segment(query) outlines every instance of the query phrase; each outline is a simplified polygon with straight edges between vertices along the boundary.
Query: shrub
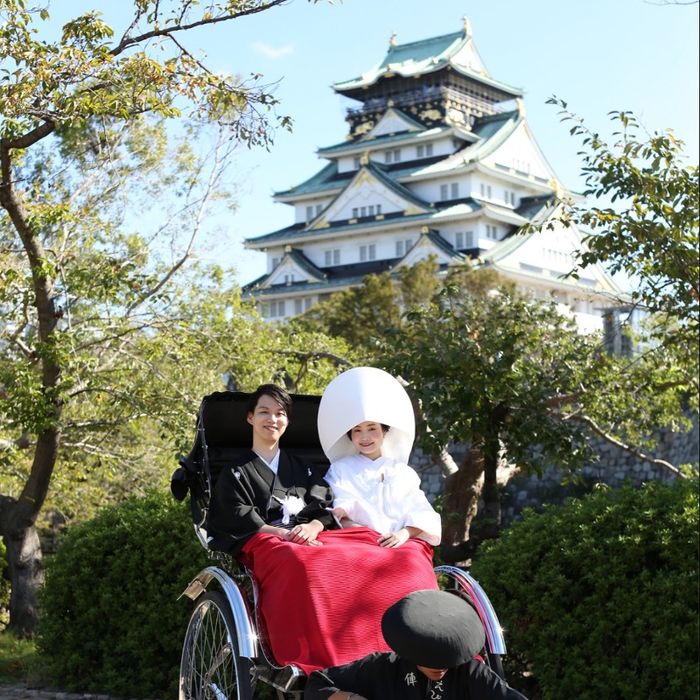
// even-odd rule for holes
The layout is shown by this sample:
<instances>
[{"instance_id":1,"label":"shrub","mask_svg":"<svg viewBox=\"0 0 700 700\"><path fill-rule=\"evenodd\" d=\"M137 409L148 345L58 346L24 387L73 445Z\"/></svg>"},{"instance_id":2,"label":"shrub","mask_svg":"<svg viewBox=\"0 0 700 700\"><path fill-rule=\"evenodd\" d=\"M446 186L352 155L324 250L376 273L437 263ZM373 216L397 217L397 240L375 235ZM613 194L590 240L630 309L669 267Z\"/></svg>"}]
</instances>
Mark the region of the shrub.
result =
<instances>
[{"instance_id":1,"label":"shrub","mask_svg":"<svg viewBox=\"0 0 700 700\"><path fill-rule=\"evenodd\" d=\"M187 599L177 600L185 586L208 560L206 554L195 538L188 509L165 494L153 494L103 511L93 520L71 527L47 565L46 580L42 593L38 646L52 680L64 689L143 697L172 697L176 694L181 647L191 607Z\"/></svg>"},{"instance_id":2,"label":"shrub","mask_svg":"<svg viewBox=\"0 0 700 700\"><path fill-rule=\"evenodd\" d=\"M488 593L507 634L512 684L527 688L527 672L534 676L546 700L617 698L698 698L698 483L683 479L672 485L650 484L638 489L601 490L562 506L548 506L540 515L530 511L523 520L504 532L499 541L483 545L471 570Z\"/></svg>"}]
</instances>

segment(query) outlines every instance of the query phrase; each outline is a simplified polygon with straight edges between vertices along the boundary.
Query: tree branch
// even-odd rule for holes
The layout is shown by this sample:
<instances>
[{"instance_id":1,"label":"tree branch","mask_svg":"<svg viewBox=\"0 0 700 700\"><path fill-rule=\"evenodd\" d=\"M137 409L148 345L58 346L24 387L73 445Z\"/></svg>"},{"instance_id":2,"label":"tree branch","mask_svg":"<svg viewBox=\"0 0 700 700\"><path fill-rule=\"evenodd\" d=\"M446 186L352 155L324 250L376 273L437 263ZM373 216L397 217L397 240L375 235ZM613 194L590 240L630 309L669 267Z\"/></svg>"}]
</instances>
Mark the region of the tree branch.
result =
<instances>
[{"instance_id":1,"label":"tree branch","mask_svg":"<svg viewBox=\"0 0 700 700\"><path fill-rule=\"evenodd\" d=\"M21 136L11 139L2 138L2 150L21 149L25 149L49 135L55 130L56 126L52 120L46 119L43 123ZM3 173L3 181L5 178L5 173Z\"/></svg>"},{"instance_id":2,"label":"tree branch","mask_svg":"<svg viewBox=\"0 0 700 700\"><path fill-rule=\"evenodd\" d=\"M126 33L119 44L109 52L114 56L121 54L125 49L153 38L159 37L168 36L176 32L185 32L191 29L203 26L207 26L236 19L240 17L256 14L282 4L287 0L271 0L257 7L253 7L237 12L229 12L217 17L211 17L186 24L180 24L173 26L167 26L161 29L155 29L133 37L128 37Z\"/></svg>"},{"instance_id":3,"label":"tree branch","mask_svg":"<svg viewBox=\"0 0 700 700\"><path fill-rule=\"evenodd\" d=\"M591 418L587 415L577 414L562 418L565 420L573 420L581 422L588 426L601 438L640 459L668 470L677 476L682 477L683 475L681 471L666 460L652 457L636 448L621 441L608 433Z\"/></svg>"}]
</instances>

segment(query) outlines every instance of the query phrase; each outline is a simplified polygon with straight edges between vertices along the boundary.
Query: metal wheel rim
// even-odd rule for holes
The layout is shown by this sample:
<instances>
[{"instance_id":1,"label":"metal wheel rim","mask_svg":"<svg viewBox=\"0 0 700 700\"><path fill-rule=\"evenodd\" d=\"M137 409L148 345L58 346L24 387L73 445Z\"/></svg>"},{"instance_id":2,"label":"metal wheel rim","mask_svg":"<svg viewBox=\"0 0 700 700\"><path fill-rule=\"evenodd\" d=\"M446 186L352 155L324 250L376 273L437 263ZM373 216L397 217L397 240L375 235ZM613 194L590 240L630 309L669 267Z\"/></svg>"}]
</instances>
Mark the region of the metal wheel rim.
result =
<instances>
[{"instance_id":1,"label":"metal wheel rim","mask_svg":"<svg viewBox=\"0 0 700 700\"><path fill-rule=\"evenodd\" d=\"M223 612L215 602L206 598L198 604L191 617L186 636L181 665L180 692L180 700L233 700L240 697L238 674L235 658L234 641Z\"/></svg>"}]
</instances>

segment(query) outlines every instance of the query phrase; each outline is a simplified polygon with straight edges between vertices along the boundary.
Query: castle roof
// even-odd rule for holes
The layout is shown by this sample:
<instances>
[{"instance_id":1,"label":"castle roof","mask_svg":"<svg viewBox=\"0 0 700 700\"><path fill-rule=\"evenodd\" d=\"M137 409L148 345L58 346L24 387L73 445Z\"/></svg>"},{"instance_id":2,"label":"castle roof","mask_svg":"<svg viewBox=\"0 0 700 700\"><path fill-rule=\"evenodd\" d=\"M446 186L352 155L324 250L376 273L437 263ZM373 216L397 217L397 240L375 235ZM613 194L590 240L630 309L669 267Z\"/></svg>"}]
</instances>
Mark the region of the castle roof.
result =
<instances>
[{"instance_id":1,"label":"castle roof","mask_svg":"<svg viewBox=\"0 0 700 700\"><path fill-rule=\"evenodd\" d=\"M448 68L452 69L466 77L500 90L504 100L522 95L522 90L493 79L488 72L476 49L468 27L462 31L403 44L390 43L386 56L376 65L357 77L334 84L333 88L339 93L354 97L352 93L375 84L381 79L396 76L414 78Z\"/></svg>"},{"instance_id":2,"label":"castle roof","mask_svg":"<svg viewBox=\"0 0 700 700\"><path fill-rule=\"evenodd\" d=\"M516 110L480 117L475 121L472 133L467 138L467 132L459 131L459 135L471 141L467 148L447 158L443 156L388 165L372 163L373 168L382 168L382 172L394 180L409 177L421 173L439 172L477 161L488 153L492 152L506 140L523 120L520 110ZM274 196L279 200L294 199L306 195L322 195L340 192L356 174L357 171L338 172L337 163L333 160L327 164L307 180L285 191L276 192ZM423 132L407 133L390 136L382 136L350 144L338 144L318 152L326 155L328 150L335 150L334 155L339 155L341 151L355 151L360 152L371 147L377 148L397 140L407 139L412 142L420 141L426 133L436 137L455 132L453 127L438 127Z\"/></svg>"}]
</instances>

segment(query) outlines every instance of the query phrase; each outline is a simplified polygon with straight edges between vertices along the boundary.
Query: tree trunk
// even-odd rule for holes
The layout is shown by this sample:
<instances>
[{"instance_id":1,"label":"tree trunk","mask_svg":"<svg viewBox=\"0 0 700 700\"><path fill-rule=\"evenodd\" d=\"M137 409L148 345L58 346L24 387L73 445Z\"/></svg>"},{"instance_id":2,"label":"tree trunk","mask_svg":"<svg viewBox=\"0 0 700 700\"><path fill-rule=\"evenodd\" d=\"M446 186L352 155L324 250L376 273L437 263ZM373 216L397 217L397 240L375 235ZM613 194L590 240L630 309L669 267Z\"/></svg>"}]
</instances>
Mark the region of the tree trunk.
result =
<instances>
[{"instance_id":1,"label":"tree trunk","mask_svg":"<svg viewBox=\"0 0 700 700\"><path fill-rule=\"evenodd\" d=\"M0 532L6 544L12 584L9 628L24 637L33 634L37 619L36 594L43 580L41 548L35 526L37 518L45 501L56 462L60 437L59 426L63 403L57 390L62 367L59 363L60 354L55 352L55 335L58 318L49 263L40 235L33 227L23 204L22 197L15 189L12 155L14 150L25 149L53 132L54 123L46 122L19 138L12 140L0 139L0 204L6 211L22 242L33 281L34 297L33 304L37 312L38 338L41 345L34 348L27 360L28 366L33 369L39 363L42 391L40 400L44 402L44 427L38 434L30 474L17 500L0 496Z\"/></svg>"},{"instance_id":2,"label":"tree trunk","mask_svg":"<svg viewBox=\"0 0 700 700\"><path fill-rule=\"evenodd\" d=\"M473 555L474 543L470 543L470 529L473 518L476 516L483 483L482 478L484 462L480 449L472 447L466 453L458 471L447 478L445 485L442 514L443 526L443 538L440 550L443 559L451 563L463 563Z\"/></svg>"},{"instance_id":3,"label":"tree trunk","mask_svg":"<svg viewBox=\"0 0 700 700\"><path fill-rule=\"evenodd\" d=\"M446 480L443 513L443 541L448 544L455 545L469 539L469 532L472 521L477 512L478 502L482 487L481 479L484 467L483 456L478 448L470 448L465 455L459 470Z\"/></svg>"},{"instance_id":4,"label":"tree trunk","mask_svg":"<svg viewBox=\"0 0 700 700\"><path fill-rule=\"evenodd\" d=\"M501 520L500 490L498 482L498 470L500 455L500 443L496 435L485 440L483 449L484 453L484 484L482 494L484 505L483 517L480 523L480 534L482 539L490 539L497 538L500 532Z\"/></svg>"},{"instance_id":5,"label":"tree trunk","mask_svg":"<svg viewBox=\"0 0 700 700\"><path fill-rule=\"evenodd\" d=\"M0 512L2 516L0 523L3 540L6 546L11 588L9 630L19 637L28 637L33 634L38 620L37 599L37 592L43 581L42 553L40 541L34 524L21 515L22 508L18 502L4 496L0 502Z\"/></svg>"}]
</instances>

